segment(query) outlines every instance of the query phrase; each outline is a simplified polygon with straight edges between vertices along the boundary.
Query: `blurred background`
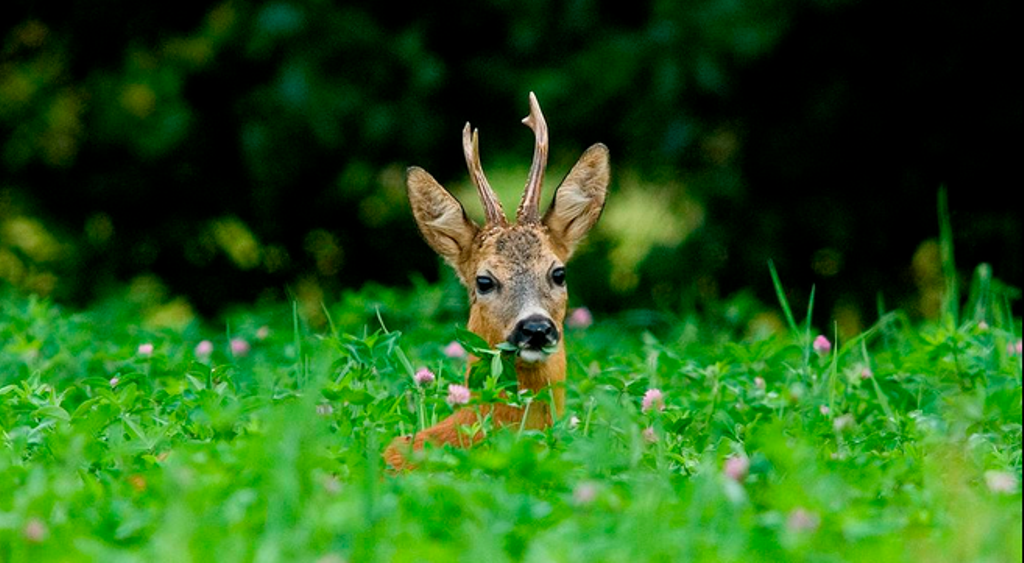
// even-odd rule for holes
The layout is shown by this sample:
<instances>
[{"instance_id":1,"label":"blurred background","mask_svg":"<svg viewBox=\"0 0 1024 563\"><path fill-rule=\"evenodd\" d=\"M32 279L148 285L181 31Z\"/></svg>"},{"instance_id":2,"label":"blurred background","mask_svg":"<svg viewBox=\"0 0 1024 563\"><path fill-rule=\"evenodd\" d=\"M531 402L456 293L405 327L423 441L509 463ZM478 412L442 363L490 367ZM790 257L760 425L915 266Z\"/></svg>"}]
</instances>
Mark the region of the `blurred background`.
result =
<instances>
[{"instance_id":1,"label":"blurred background","mask_svg":"<svg viewBox=\"0 0 1024 563\"><path fill-rule=\"evenodd\" d=\"M600 312L654 308L682 314L749 300L775 301L767 261L773 259L798 311L815 285L819 326L836 319L848 333L874 322L879 297L921 319L936 315L941 282L937 194L948 190L957 260L967 276L977 263L991 263L996 277L1018 288L1021 282L1021 219L1009 189L1019 181L1024 93L1014 70L1023 46L1010 1L760 0L472 0L440 4L310 0L181 2L7 0L0 25L0 282L77 306L118 295L151 300L168 319L215 316L228 306L297 298L311 310L367 283L404 286L450 278L416 231L404 194L404 169L422 165L476 210L460 146L464 122L480 127L484 168L511 208L515 206L530 164L533 136L519 121L528 112L527 93L536 91L548 119L553 147L546 197L586 146L601 141L612 149L615 178L604 218L572 268L574 302Z\"/></svg>"}]
</instances>

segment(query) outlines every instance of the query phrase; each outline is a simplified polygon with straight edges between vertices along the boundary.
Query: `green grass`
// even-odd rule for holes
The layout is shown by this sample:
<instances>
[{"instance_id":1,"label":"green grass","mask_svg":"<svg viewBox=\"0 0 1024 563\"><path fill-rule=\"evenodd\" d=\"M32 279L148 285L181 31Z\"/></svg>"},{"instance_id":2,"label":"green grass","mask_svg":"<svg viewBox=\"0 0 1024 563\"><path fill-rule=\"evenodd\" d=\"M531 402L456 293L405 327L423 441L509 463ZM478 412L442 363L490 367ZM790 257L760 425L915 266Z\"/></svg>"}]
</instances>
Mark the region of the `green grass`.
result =
<instances>
[{"instance_id":1,"label":"green grass","mask_svg":"<svg viewBox=\"0 0 1024 563\"><path fill-rule=\"evenodd\" d=\"M39 300L4 294L0 323L0 561L219 561L532 561L812 561L1005 562L1021 560L1021 357L1010 348L1020 340L1020 324L1009 315L1007 293L981 268L961 318L917 327L898 312L887 314L871 330L820 358L810 347L815 333L782 301L792 331L759 339L743 336L759 308L742 299L723 304L721 316L678 318L663 312L633 312L567 333L570 356L567 415L546 432L489 429L487 442L472 450L430 450L419 471L396 476L386 473L379 454L391 438L447 416L446 384L462 381L465 364L442 354L465 314L462 293L450 284L404 292L371 287L324 308L330 328L312 331L293 305L265 305L229 316L220 327L191 326L181 332L140 329L140 311L108 302L76 315ZM418 390L409 373L423 365L439 375L436 385ZM651 387L663 391L666 408L643 413L641 399ZM244 338L252 348L243 358L229 353L229 338ZM197 359L194 347L205 338L214 344L213 356ZM138 351L151 342L151 356Z\"/></svg>"}]
</instances>

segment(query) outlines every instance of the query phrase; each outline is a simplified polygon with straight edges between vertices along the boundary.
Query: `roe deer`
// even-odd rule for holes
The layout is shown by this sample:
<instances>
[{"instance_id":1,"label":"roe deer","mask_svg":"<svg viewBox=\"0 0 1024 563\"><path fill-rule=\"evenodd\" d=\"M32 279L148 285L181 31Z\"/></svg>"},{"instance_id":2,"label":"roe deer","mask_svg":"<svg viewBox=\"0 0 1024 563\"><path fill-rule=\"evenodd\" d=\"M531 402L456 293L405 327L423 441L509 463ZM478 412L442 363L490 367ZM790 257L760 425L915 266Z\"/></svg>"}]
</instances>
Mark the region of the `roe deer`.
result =
<instances>
[{"instance_id":1,"label":"roe deer","mask_svg":"<svg viewBox=\"0 0 1024 563\"><path fill-rule=\"evenodd\" d=\"M533 160L515 224L510 224L500 203L484 175L480 161L478 133L467 123L463 132L463 146L468 169L482 201L487 222L481 227L468 218L460 202L422 168L413 167L408 170L407 189L414 217L425 241L455 269L468 290L471 303L468 328L493 346L507 341L518 349L515 365L519 389L537 392L551 386L556 414L560 417L564 411L566 359L562 336L567 300L565 264L582 238L597 221L603 209L610 176L609 151L603 144L595 144L584 153L557 190L550 207L542 217L539 212L542 184L548 156L548 129L534 93L530 93L530 115L522 121L533 130L536 139ZM514 424L537 430L551 424L552 418L548 404L539 402L529 409L526 422L523 409L505 404L487 404L463 408L436 425L411 436L397 437L385 451L385 461L397 471L409 467L408 457L414 449L422 449L424 443L470 445L482 439L482 434L462 436L459 428L489 414L496 427Z\"/></svg>"}]
</instances>

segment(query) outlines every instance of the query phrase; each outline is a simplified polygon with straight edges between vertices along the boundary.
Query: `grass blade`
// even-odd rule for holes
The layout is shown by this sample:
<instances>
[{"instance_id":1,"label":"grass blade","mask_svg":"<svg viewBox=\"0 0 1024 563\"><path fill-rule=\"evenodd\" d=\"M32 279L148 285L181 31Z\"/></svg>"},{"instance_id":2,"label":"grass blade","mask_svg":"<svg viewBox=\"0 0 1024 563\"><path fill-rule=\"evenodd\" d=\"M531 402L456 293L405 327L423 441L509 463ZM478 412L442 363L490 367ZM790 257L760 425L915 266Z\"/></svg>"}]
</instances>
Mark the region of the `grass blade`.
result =
<instances>
[{"instance_id":1,"label":"grass blade","mask_svg":"<svg viewBox=\"0 0 1024 563\"><path fill-rule=\"evenodd\" d=\"M806 340L805 341L807 346L809 347L813 341L814 338L812 332L812 322L815 299L816 291L816 286L812 285L811 293L809 298L807 314L805 321L804 332Z\"/></svg>"},{"instance_id":2,"label":"grass blade","mask_svg":"<svg viewBox=\"0 0 1024 563\"><path fill-rule=\"evenodd\" d=\"M838 363L840 352L838 326L837 322L834 327L834 343L832 349L831 361L829 369L829 407L830 411L835 417L836 409L836 399L839 368ZM810 320L810 314L807 319ZM810 326L808 322L808 330Z\"/></svg>"},{"instance_id":3,"label":"grass blade","mask_svg":"<svg viewBox=\"0 0 1024 563\"><path fill-rule=\"evenodd\" d=\"M768 264L777 296L787 321L794 335L799 335L800 331L785 293L785 291L773 261L769 259Z\"/></svg>"},{"instance_id":4,"label":"grass blade","mask_svg":"<svg viewBox=\"0 0 1024 563\"><path fill-rule=\"evenodd\" d=\"M955 262L952 222L949 207L947 188L941 187L938 196L938 207L940 234L940 252L943 272L946 283L946 296L945 306L947 318L951 320L954 327L959 326L959 314L960 292Z\"/></svg>"},{"instance_id":5,"label":"grass blade","mask_svg":"<svg viewBox=\"0 0 1024 563\"><path fill-rule=\"evenodd\" d=\"M321 300L321 307L329 325L332 337L336 340L339 338L339 334L330 312L328 308L325 303Z\"/></svg>"},{"instance_id":6,"label":"grass blade","mask_svg":"<svg viewBox=\"0 0 1024 563\"><path fill-rule=\"evenodd\" d=\"M292 318L293 338L296 354L296 374L301 377L303 382L308 382L308 372L302 350L302 340L300 330L299 305L297 301L293 300L292 305L293 313Z\"/></svg>"}]
</instances>

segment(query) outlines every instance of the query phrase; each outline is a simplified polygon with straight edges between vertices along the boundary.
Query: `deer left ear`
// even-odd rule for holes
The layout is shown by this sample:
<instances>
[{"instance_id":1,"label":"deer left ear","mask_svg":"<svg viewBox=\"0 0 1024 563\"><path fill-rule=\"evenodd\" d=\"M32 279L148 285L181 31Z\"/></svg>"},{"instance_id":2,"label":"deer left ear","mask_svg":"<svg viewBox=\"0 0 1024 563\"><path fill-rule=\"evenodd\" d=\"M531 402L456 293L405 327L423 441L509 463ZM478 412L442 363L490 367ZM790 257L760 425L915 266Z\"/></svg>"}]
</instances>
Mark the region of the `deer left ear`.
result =
<instances>
[{"instance_id":1,"label":"deer left ear","mask_svg":"<svg viewBox=\"0 0 1024 563\"><path fill-rule=\"evenodd\" d=\"M610 179L609 149L601 143L589 148L582 156L556 191L554 199L543 219L543 223L549 230L552 236L564 246L570 255L599 218L603 209Z\"/></svg>"}]
</instances>

